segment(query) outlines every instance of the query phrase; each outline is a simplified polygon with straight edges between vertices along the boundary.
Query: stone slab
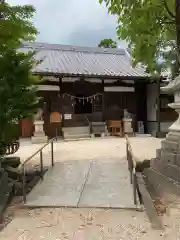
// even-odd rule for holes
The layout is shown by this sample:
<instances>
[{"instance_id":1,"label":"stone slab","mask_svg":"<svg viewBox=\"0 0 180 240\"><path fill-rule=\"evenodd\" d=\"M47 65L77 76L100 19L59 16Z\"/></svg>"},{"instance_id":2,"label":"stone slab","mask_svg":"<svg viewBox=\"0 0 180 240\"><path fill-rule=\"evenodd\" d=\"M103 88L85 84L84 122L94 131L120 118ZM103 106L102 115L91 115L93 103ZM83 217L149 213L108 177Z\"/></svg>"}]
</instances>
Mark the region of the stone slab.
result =
<instances>
[{"instance_id":1,"label":"stone slab","mask_svg":"<svg viewBox=\"0 0 180 240\"><path fill-rule=\"evenodd\" d=\"M163 160L157 161L159 160L153 160L152 164L151 165L152 169L153 169L158 172L174 180L175 181L180 182L180 168L174 165L168 164L164 164Z\"/></svg>"},{"instance_id":2,"label":"stone slab","mask_svg":"<svg viewBox=\"0 0 180 240\"><path fill-rule=\"evenodd\" d=\"M176 142L165 140L164 139L161 143L162 145L162 149L164 149L168 151L177 152L179 147L179 144Z\"/></svg>"},{"instance_id":3,"label":"stone slab","mask_svg":"<svg viewBox=\"0 0 180 240\"><path fill-rule=\"evenodd\" d=\"M177 155L178 154L166 151L162 151L161 157L161 161L163 161L163 164L169 164L176 165L176 161Z\"/></svg>"},{"instance_id":4,"label":"stone slab","mask_svg":"<svg viewBox=\"0 0 180 240\"><path fill-rule=\"evenodd\" d=\"M150 194L147 189L146 186L145 182L141 173L137 173L137 181L139 188L139 190L141 194L144 206L146 210L147 215L151 223L153 228L161 230L163 229L163 225L161 219L158 215L155 208L153 201Z\"/></svg>"},{"instance_id":5,"label":"stone slab","mask_svg":"<svg viewBox=\"0 0 180 240\"><path fill-rule=\"evenodd\" d=\"M131 209L136 208L133 201L133 191L130 183L126 160L118 158L114 160L95 160L67 161L55 164L54 168L48 171L45 176L43 181L36 186L27 197L27 201L25 205L29 207L78 207L117 208L127 208Z\"/></svg>"},{"instance_id":6,"label":"stone slab","mask_svg":"<svg viewBox=\"0 0 180 240\"><path fill-rule=\"evenodd\" d=\"M33 136L31 139L32 143L35 144L43 143L47 143L48 139L48 137L46 136Z\"/></svg>"},{"instance_id":7,"label":"stone slab","mask_svg":"<svg viewBox=\"0 0 180 240\"><path fill-rule=\"evenodd\" d=\"M133 202L133 192L132 187L129 180L129 174L127 168L127 162L121 158L117 160L113 160L104 162L100 161L93 161L90 171L88 180L87 181L79 203L79 207L97 207L102 208L106 207L117 208L134 208L135 206Z\"/></svg>"},{"instance_id":8,"label":"stone slab","mask_svg":"<svg viewBox=\"0 0 180 240\"><path fill-rule=\"evenodd\" d=\"M31 206L31 207L35 206L44 207L55 206L59 207L63 206L72 207L77 207L78 203L83 187L85 180L86 180L90 165L90 161L68 161L60 163L56 163L55 166L46 173L43 181L38 184L31 192L27 197L26 206Z\"/></svg>"}]
</instances>

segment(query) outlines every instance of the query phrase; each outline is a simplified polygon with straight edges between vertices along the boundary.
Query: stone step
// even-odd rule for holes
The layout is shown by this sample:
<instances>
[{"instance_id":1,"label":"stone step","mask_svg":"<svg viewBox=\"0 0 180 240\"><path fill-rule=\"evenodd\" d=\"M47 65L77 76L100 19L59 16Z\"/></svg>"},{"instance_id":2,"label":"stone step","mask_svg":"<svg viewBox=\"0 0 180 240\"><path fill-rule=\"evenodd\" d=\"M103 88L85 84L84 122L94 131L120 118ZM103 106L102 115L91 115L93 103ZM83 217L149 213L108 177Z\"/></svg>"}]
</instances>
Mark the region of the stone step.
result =
<instances>
[{"instance_id":1,"label":"stone step","mask_svg":"<svg viewBox=\"0 0 180 240\"><path fill-rule=\"evenodd\" d=\"M64 136L65 140L69 140L84 139L89 139L91 137L90 134L70 134L64 133Z\"/></svg>"},{"instance_id":2,"label":"stone step","mask_svg":"<svg viewBox=\"0 0 180 240\"><path fill-rule=\"evenodd\" d=\"M90 130L89 126L83 126L79 127L67 127L66 129L66 127L62 129L64 134L89 134L90 132Z\"/></svg>"}]
</instances>

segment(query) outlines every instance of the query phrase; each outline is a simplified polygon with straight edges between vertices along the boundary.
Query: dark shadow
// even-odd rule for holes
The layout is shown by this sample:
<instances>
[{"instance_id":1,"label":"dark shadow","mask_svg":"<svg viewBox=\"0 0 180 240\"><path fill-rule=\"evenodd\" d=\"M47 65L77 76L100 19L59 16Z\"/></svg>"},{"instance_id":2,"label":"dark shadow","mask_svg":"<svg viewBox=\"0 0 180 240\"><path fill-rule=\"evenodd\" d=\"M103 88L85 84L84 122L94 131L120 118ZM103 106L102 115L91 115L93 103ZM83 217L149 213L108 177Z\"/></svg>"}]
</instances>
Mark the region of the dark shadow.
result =
<instances>
[{"instance_id":1,"label":"dark shadow","mask_svg":"<svg viewBox=\"0 0 180 240\"><path fill-rule=\"evenodd\" d=\"M92 102L91 104L90 100L84 99L77 99L80 98L86 97L80 94L79 94L75 96L79 98L76 98L76 102L74 107L75 113L76 114L81 114L92 113Z\"/></svg>"}]
</instances>

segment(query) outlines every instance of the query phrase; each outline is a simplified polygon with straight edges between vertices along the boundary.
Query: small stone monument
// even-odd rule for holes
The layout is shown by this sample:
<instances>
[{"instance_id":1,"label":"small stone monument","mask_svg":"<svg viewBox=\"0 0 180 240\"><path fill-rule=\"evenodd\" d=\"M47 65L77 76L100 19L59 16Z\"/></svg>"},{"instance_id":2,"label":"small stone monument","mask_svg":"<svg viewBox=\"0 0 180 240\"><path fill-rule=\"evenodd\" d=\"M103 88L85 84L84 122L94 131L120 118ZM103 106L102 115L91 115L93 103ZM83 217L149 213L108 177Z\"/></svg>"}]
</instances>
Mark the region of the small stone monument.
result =
<instances>
[{"instance_id":1,"label":"small stone monument","mask_svg":"<svg viewBox=\"0 0 180 240\"><path fill-rule=\"evenodd\" d=\"M43 112L42 109L38 109L38 111L36 115L34 117L34 124L35 128L34 135L31 139L32 141L32 143L46 143L48 139L46 135L45 137L44 128L43 130L44 122L42 116Z\"/></svg>"},{"instance_id":2,"label":"small stone monument","mask_svg":"<svg viewBox=\"0 0 180 240\"><path fill-rule=\"evenodd\" d=\"M127 110L128 109L124 109L124 113L123 124L123 129L124 133L126 133L132 135L133 133L132 122L132 118L130 114Z\"/></svg>"},{"instance_id":3,"label":"small stone monument","mask_svg":"<svg viewBox=\"0 0 180 240\"><path fill-rule=\"evenodd\" d=\"M156 170L169 177L177 181L180 181L179 172L180 174L180 76L179 76L173 80L166 86L161 88L162 91L170 94L174 94L174 103L169 104L168 106L175 110L178 114L179 116L177 120L170 126L168 130L168 134L166 135L166 139L161 141L161 149L158 149L156 158L152 163L152 167Z\"/></svg>"}]
</instances>

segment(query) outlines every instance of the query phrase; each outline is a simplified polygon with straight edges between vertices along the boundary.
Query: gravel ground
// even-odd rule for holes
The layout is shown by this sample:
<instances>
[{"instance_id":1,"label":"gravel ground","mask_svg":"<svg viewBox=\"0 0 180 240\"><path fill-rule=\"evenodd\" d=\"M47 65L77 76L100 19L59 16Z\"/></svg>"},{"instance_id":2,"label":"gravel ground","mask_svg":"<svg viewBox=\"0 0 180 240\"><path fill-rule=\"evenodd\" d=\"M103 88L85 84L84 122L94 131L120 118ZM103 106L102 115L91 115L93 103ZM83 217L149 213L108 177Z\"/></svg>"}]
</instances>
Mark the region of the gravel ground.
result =
<instances>
[{"instance_id":1,"label":"gravel ground","mask_svg":"<svg viewBox=\"0 0 180 240\"><path fill-rule=\"evenodd\" d=\"M77 209L65 208L51 209L21 210L9 208L9 213L14 213L14 218L12 222L8 224L4 230L0 234L0 240L38 240L42 239L49 240L99 240L101 239L106 240L124 240L122 239L131 240L142 239L147 240L158 239L156 240L162 239L162 233L156 230L152 230L145 213L125 210L99 209Z\"/></svg>"},{"instance_id":2,"label":"gravel ground","mask_svg":"<svg viewBox=\"0 0 180 240\"><path fill-rule=\"evenodd\" d=\"M110 137L102 139L101 138L79 141L72 141L66 142L62 141L56 142L54 144L55 157L55 161L58 162L62 160L87 160L100 159L104 160L112 158L123 158L126 154L126 147L124 138L116 138ZM133 150L134 154L140 161L145 159L144 158L148 159L152 158L156 156L156 149L161 147L161 140L151 137L131 137L130 140ZM32 144L28 141L22 141L21 146L18 152L13 155L21 157L21 162L23 163L25 159L26 159L39 149L44 144ZM43 151L44 161L45 165L50 165L51 155L51 147L49 144ZM39 154L32 159L31 163L35 165L39 164Z\"/></svg>"}]
</instances>

